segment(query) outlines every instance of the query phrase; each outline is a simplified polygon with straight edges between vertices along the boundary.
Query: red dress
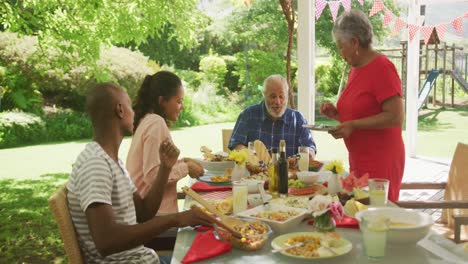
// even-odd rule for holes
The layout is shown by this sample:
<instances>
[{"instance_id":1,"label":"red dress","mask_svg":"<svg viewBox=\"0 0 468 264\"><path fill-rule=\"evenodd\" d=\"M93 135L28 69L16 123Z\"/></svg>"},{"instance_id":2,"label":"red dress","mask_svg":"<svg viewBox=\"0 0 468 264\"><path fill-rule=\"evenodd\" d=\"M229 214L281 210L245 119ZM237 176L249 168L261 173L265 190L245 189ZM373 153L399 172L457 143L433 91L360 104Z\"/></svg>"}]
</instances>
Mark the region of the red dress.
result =
<instances>
[{"instance_id":1,"label":"red dress","mask_svg":"<svg viewBox=\"0 0 468 264\"><path fill-rule=\"evenodd\" d=\"M405 153L401 126L381 129L364 129L354 130L350 136L344 140L349 153L350 171L354 171L356 176L359 177L366 173L369 173L369 178L385 178L390 180L389 195L389 200L394 201L398 200L401 183L404 171L405 157ZM382 54L366 65L360 68L351 68L346 87L337 103L337 108L340 118L340 122L359 119L375 115L382 112L381 104L385 100L396 95L402 96L401 82L395 67L391 61Z\"/></svg>"}]
</instances>

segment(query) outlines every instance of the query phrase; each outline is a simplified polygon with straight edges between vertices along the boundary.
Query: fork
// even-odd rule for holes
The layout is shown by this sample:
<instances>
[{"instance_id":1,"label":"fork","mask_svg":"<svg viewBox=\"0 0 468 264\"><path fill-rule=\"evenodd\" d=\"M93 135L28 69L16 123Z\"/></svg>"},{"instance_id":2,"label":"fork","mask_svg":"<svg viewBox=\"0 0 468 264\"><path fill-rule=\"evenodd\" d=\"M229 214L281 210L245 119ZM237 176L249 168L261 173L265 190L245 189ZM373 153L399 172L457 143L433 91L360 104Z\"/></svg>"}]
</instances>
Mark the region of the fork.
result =
<instances>
[{"instance_id":1,"label":"fork","mask_svg":"<svg viewBox=\"0 0 468 264\"><path fill-rule=\"evenodd\" d=\"M270 251L273 253L281 252L283 251L304 245L304 243L303 242L299 242L299 243L289 246L277 249L274 249Z\"/></svg>"}]
</instances>

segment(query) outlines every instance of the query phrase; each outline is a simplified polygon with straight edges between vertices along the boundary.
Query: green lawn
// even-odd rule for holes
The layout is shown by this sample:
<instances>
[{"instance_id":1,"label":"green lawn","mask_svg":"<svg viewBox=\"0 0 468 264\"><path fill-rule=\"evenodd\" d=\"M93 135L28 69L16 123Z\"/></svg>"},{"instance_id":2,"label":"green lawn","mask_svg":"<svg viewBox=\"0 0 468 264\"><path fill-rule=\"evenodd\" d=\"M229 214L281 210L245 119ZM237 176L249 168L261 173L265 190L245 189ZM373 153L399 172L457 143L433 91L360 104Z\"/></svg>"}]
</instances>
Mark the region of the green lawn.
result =
<instances>
[{"instance_id":1,"label":"green lawn","mask_svg":"<svg viewBox=\"0 0 468 264\"><path fill-rule=\"evenodd\" d=\"M64 253L56 225L47 206L47 199L57 187L65 182L71 169L71 165L88 140L74 142L38 145L34 146L0 150L0 158L2 169L0 173L0 263L61 263L65 261ZM462 142L468 143L468 108L463 108L440 110L425 110L420 117L419 128L417 154L446 160L450 159L457 143ZM172 135L175 142L181 149L181 156L194 157L201 157L199 150L201 145L207 145L215 151L221 150L221 128L233 128L234 123L225 123L212 125L186 128L173 131ZM341 140L335 140L325 132L314 132L314 137L318 147L318 160L340 159L346 161L347 153L344 145ZM125 160L131 138L126 138L123 142L120 154L121 159ZM179 185L184 185L186 181L182 180ZM317 123L328 123L321 120Z\"/></svg>"}]
</instances>

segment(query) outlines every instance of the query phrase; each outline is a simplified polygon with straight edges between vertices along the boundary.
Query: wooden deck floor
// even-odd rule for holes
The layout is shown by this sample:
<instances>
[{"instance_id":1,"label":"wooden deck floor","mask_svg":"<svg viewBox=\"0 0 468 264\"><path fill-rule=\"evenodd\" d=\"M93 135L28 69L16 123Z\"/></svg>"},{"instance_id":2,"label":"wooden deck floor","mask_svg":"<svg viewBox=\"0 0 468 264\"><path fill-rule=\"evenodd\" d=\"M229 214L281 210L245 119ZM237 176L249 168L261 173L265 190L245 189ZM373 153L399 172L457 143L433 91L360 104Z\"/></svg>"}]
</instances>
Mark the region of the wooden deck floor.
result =
<instances>
[{"instance_id":1,"label":"wooden deck floor","mask_svg":"<svg viewBox=\"0 0 468 264\"><path fill-rule=\"evenodd\" d=\"M450 160L439 160L421 157L414 158L408 158L406 161L403 182L446 182L447 180L450 167ZM400 190L400 200L442 200L444 197L444 190ZM441 216L441 210L437 209L427 209L423 211L432 215L435 220L439 220Z\"/></svg>"}]
</instances>

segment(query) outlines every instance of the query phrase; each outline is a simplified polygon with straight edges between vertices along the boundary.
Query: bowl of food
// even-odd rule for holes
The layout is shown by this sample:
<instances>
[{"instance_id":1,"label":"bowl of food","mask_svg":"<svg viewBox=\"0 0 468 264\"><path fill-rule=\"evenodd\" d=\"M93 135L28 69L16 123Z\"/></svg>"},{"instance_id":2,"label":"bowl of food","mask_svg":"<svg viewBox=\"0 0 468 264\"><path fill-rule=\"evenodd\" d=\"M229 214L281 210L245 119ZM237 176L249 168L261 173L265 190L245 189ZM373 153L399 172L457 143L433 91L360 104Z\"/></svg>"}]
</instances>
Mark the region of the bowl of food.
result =
<instances>
[{"instance_id":1,"label":"bowl of food","mask_svg":"<svg viewBox=\"0 0 468 264\"><path fill-rule=\"evenodd\" d=\"M308 210L299 208L290 207L274 205L261 205L239 213L237 214L238 216L262 221L266 223L271 227L273 231L279 234L285 233L289 231L301 223L304 218L308 212Z\"/></svg>"},{"instance_id":2,"label":"bowl of food","mask_svg":"<svg viewBox=\"0 0 468 264\"><path fill-rule=\"evenodd\" d=\"M259 188L263 188L264 186L264 180L260 180L245 178L241 178L241 182L245 182L247 184L248 192L249 194L253 194L258 193L260 192ZM260 185L261 187L258 186Z\"/></svg>"},{"instance_id":3,"label":"bowl of food","mask_svg":"<svg viewBox=\"0 0 468 264\"><path fill-rule=\"evenodd\" d=\"M216 232L221 240L227 241L234 247L242 250L251 251L255 251L260 249L264 246L268 239L268 237L272 232L270 226L262 221L250 219L242 219L242 223L233 226L234 230L242 234L242 238L237 238L233 236L230 232L223 228L219 226L215 225Z\"/></svg>"},{"instance_id":4,"label":"bowl of food","mask_svg":"<svg viewBox=\"0 0 468 264\"><path fill-rule=\"evenodd\" d=\"M299 171L301 172L297 172L297 175L298 179L304 181L305 184L309 185L315 183L319 178L319 172L307 171Z\"/></svg>"},{"instance_id":5,"label":"bowl of food","mask_svg":"<svg viewBox=\"0 0 468 264\"><path fill-rule=\"evenodd\" d=\"M309 163L309 171L312 171L317 172L322 168L323 164L322 162L315 160L310 160Z\"/></svg>"},{"instance_id":6,"label":"bowl of food","mask_svg":"<svg viewBox=\"0 0 468 264\"><path fill-rule=\"evenodd\" d=\"M227 160L212 160L196 159L203 167L206 171L213 173L228 174L230 175L230 172L235 165L235 161Z\"/></svg>"},{"instance_id":7,"label":"bowl of food","mask_svg":"<svg viewBox=\"0 0 468 264\"><path fill-rule=\"evenodd\" d=\"M395 207L380 207L376 208L370 208L356 213L355 218L359 221L361 221L362 217L384 217L389 219L389 228L387 240L389 244L402 245L415 244L426 236L434 222L431 216L427 214L413 210Z\"/></svg>"},{"instance_id":8,"label":"bowl of food","mask_svg":"<svg viewBox=\"0 0 468 264\"><path fill-rule=\"evenodd\" d=\"M249 194L247 199L248 199L249 206L250 205L254 207L258 206L263 204L263 202L262 198L260 194ZM265 195L266 202L270 201L272 199L272 195L268 194Z\"/></svg>"}]
</instances>

